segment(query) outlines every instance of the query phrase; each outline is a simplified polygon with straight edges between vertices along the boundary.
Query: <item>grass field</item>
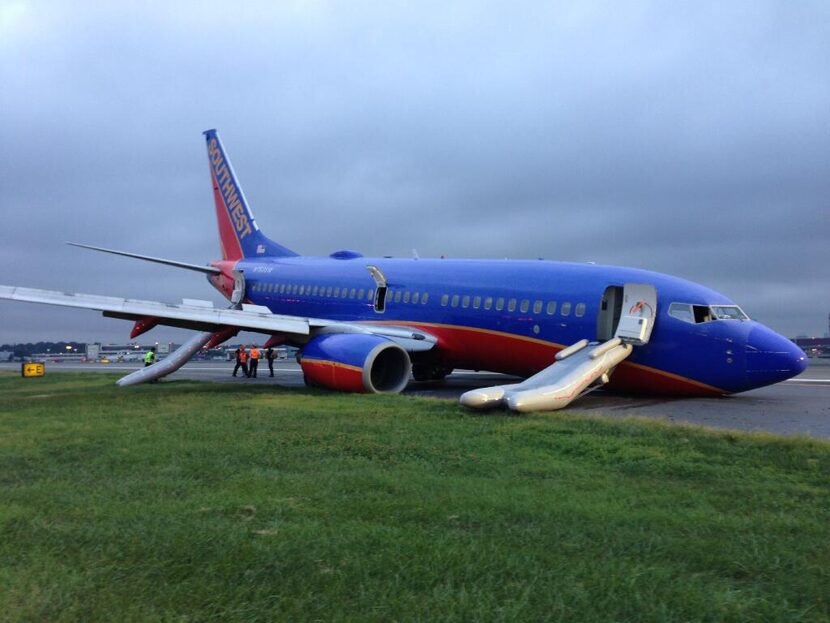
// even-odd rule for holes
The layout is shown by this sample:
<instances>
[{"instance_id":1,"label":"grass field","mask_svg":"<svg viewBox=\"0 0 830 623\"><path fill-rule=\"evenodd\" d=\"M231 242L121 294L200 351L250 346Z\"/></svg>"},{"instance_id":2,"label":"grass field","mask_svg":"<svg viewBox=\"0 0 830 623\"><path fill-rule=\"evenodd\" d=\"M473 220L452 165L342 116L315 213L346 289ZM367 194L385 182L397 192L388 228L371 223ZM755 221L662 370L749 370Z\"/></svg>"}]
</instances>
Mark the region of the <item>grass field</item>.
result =
<instances>
[{"instance_id":1,"label":"grass field","mask_svg":"<svg viewBox=\"0 0 830 623\"><path fill-rule=\"evenodd\" d=\"M321 392L181 381L122 389L113 387L114 375L73 373L34 379L0 375L0 621L828 621L830 615L830 444L812 440L708 431L658 424L545 414L516 417L504 413L472 414L451 402L396 396L346 396Z\"/></svg>"}]
</instances>

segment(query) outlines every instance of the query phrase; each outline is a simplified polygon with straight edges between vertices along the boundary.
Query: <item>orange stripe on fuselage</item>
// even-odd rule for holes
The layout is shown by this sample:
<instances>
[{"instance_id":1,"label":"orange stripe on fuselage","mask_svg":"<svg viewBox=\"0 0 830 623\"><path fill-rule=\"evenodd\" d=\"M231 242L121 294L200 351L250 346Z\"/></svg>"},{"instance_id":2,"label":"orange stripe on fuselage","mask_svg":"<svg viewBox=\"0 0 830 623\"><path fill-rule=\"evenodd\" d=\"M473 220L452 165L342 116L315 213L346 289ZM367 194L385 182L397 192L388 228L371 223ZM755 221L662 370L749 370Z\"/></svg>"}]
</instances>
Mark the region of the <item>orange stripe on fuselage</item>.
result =
<instances>
[{"instance_id":1,"label":"orange stripe on fuselage","mask_svg":"<svg viewBox=\"0 0 830 623\"><path fill-rule=\"evenodd\" d=\"M539 339L486 329L445 324L403 321L383 321L372 323L412 327L434 335L438 340L438 347L442 360L451 367L477 370L481 369L527 377L554 363L556 353L564 349L564 345ZM727 394L724 390L698 381L645 365L624 361L616 369L611 377L610 388L626 392L660 394L665 395L703 395L710 396Z\"/></svg>"}]
</instances>

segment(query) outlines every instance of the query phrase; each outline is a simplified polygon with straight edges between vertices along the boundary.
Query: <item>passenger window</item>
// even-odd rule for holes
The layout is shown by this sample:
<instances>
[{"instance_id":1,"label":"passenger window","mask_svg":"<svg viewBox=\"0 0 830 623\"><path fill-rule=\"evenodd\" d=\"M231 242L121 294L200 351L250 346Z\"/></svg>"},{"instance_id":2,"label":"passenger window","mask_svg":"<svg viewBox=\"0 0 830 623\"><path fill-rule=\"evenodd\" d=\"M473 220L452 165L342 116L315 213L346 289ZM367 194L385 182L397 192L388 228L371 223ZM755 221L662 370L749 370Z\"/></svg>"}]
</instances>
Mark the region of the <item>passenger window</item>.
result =
<instances>
[{"instance_id":1,"label":"passenger window","mask_svg":"<svg viewBox=\"0 0 830 623\"><path fill-rule=\"evenodd\" d=\"M575 315L576 317L580 317L584 316L586 310L586 306L584 303L580 303L576 305L575 310Z\"/></svg>"},{"instance_id":2,"label":"passenger window","mask_svg":"<svg viewBox=\"0 0 830 623\"><path fill-rule=\"evenodd\" d=\"M305 290L305 286L300 286L299 289L299 295L303 295Z\"/></svg>"},{"instance_id":3,"label":"passenger window","mask_svg":"<svg viewBox=\"0 0 830 623\"><path fill-rule=\"evenodd\" d=\"M470 303L470 297L469 295L465 295L462 299L462 307L464 308L468 308Z\"/></svg>"},{"instance_id":4,"label":"passenger window","mask_svg":"<svg viewBox=\"0 0 830 623\"><path fill-rule=\"evenodd\" d=\"M418 304L420 296L420 293L416 291L416 292L413 293L412 298L412 303L414 304Z\"/></svg>"},{"instance_id":5,"label":"passenger window","mask_svg":"<svg viewBox=\"0 0 830 623\"><path fill-rule=\"evenodd\" d=\"M356 289L352 287L349 293L349 298L354 299L356 295Z\"/></svg>"},{"instance_id":6,"label":"passenger window","mask_svg":"<svg viewBox=\"0 0 830 623\"><path fill-rule=\"evenodd\" d=\"M477 310L480 306L481 302L481 297L476 295L473 299L473 308Z\"/></svg>"},{"instance_id":7,"label":"passenger window","mask_svg":"<svg viewBox=\"0 0 830 623\"><path fill-rule=\"evenodd\" d=\"M424 292L421 299L421 303L425 305L428 301L429 295L426 291L425 294Z\"/></svg>"},{"instance_id":8,"label":"passenger window","mask_svg":"<svg viewBox=\"0 0 830 623\"><path fill-rule=\"evenodd\" d=\"M357 298L361 301L364 297L365 290L362 288L358 290Z\"/></svg>"},{"instance_id":9,"label":"passenger window","mask_svg":"<svg viewBox=\"0 0 830 623\"><path fill-rule=\"evenodd\" d=\"M333 288L330 286L326 288L326 295L327 297L331 297L332 296Z\"/></svg>"},{"instance_id":10,"label":"passenger window","mask_svg":"<svg viewBox=\"0 0 830 623\"><path fill-rule=\"evenodd\" d=\"M501 312L504 308L505 299L503 297L499 297L496 302L496 310Z\"/></svg>"},{"instance_id":11,"label":"passenger window","mask_svg":"<svg viewBox=\"0 0 830 623\"><path fill-rule=\"evenodd\" d=\"M451 307L453 307L454 308L458 306L459 302L459 295L453 295L451 301Z\"/></svg>"},{"instance_id":12,"label":"passenger window","mask_svg":"<svg viewBox=\"0 0 830 623\"><path fill-rule=\"evenodd\" d=\"M395 292L394 297L394 301L395 303L399 303L401 300L401 296L402 294L400 290L399 290Z\"/></svg>"},{"instance_id":13,"label":"passenger window","mask_svg":"<svg viewBox=\"0 0 830 623\"><path fill-rule=\"evenodd\" d=\"M534 303L533 310L533 314L537 314L541 313L543 305L543 302L540 300L536 300Z\"/></svg>"},{"instance_id":14,"label":"passenger window","mask_svg":"<svg viewBox=\"0 0 830 623\"><path fill-rule=\"evenodd\" d=\"M279 293L282 294L285 292L285 284L281 284L279 288Z\"/></svg>"},{"instance_id":15,"label":"passenger window","mask_svg":"<svg viewBox=\"0 0 830 623\"><path fill-rule=\"evenodd\" d=\"M484 302L484 309L489 311L492 307L493 303L493 298L491 297L485 297Z\"/></svg>"},{"instance_id":16,"label":"passenger window","mask_svg":"<svg viewBox=\"0 0 830 623\"><path fill-rule=\"evenodd\" d=\"M443 294L441 298L441 306L446 307L448 303L449 299L449 297L447 294Z\"/></svg>"},{"instance_id":17,"label":"passenger window","mask_svg":"<svg viewBox=\"0 0 830 623\"><path fill-rule=\"evenodd\" d=\"M568 316L570 315L571 307L571 303L569 302L563 302L560 309L560 312L562 316Z\"/></svg>"},{"instance_id":18,"label":"passenger window","mask_svg":"<svg viewBox=\"0 0 830 623\"><path fill-rule=\"evenodd\" d=\"M338 287L337 286L334 290L334 296L335 298L339 298L340 296L340 288Z\"/></svg>"},{"instance_id":19,"label":"passenger window","mask_svg":"<svg viewBox=\"0 0 830 623\"><path fill-rule=\"evenodd\" d=\"M410 293L409 291L405 291L403 294L403 302L405 303L409 303L410 299Z\"/></svg>"},{"instance_id":20,"label":"passenger window","mask_svg":"<svg viewBox=\"0 0 830 623\"><path fill-rule=\"evenodd\" d=\"M525 313L528 311L529 307L529 300L525 299L523 299L520 305L520 309L521 313Z\"/></svg>"},{"instance_id":21,"label":"passenger window","mask_svg":"<svg viewBox=\"0 0 830 623\"><path fill-rule=\"evenodd\" d=\"M549 301L547 304L546 309L546 313L547 315L551 315L555 314L556 310L556 302L554 301Z\"/></svg>"},{"instance_id":22,"label":"passenger window","mask_svg":"<svg viewBox=\"0 0 830 623\"><path fill-rule=\"evenodd\" d=\"M367 296L367 301L373 302L374 300L375 294L373 290L368 288L366 292ZM385 288L383 291L385 292ZM384 296L385 298L385 293Z\"/></svg>"},{"instance_id":23,"label":"passenger window","mask_svg":"<svg viewBox=\"0 0 830 623\"><path fill-rule=\"evenodd\" d=\"M510 312L514 312L516 308L516 304L517 302L515 298L511 298L508 303L508 311Z\"/></svg>"},{"instance_id":24,"label":"passenger window","mask_svg":"<svg viewBox=\"0 0 830 623\"><path fill-rule=\"evenodd\" d=\"M314 296L317 296L319 291L318 285L313 287L313 292L312 292Z\"/></svg>"}]
</instances>

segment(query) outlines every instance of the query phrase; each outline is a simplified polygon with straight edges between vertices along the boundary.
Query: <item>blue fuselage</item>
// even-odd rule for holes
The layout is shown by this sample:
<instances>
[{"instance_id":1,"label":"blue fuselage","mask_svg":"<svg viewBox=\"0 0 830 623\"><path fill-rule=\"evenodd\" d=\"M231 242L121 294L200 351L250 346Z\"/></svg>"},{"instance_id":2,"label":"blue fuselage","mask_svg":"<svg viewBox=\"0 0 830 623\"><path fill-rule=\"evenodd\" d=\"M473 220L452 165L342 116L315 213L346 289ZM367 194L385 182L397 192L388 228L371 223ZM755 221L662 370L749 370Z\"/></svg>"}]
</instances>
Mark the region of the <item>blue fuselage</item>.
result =
<instances>
[{"instance_id":1,"label":"blue fuselage","mask_svg":"<svg viewBox=\"0 0 830 623\"><path fill-rule=\"evenodd\" d=\"M807 358L792 342L753 320L715 320L693 323L668 314L671 302L705 306L735 304L722 294L689 281L654 272L611 266L543 261L368 258L346 253L344 259L304 257L259 258L239 261L236 268L244 273L246 301L267 307L274 313L325 319L419 327L439 338L431 356L448 367L483 369L527 376L552 363L555 352L581 339L603 339L599 325L603 296L609 287L622 287L628 283L652 284L657 290L657 308L650 343L639 347L614 375L614 383L619 389L674 394L714 394L738 392L781 381L803 371ZM377 311L376 285L366 266L377 266L388 281L383 311Z\"/></svg>"}]
</instances>

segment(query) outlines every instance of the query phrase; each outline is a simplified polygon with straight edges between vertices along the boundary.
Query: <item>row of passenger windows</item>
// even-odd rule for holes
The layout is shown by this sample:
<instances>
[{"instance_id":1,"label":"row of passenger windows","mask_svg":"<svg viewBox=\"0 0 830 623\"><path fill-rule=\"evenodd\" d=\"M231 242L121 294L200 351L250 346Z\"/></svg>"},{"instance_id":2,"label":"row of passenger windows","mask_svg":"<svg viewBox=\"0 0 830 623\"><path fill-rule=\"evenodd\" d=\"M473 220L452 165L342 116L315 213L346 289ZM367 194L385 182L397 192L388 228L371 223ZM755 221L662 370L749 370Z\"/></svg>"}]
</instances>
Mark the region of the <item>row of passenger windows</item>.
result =
<instances>
[{"instance_id":1,"label":"row of passenger windows","mask_svg":"<svg viewBox=\"0 0 830 623\"><path fill-rule=\"evenodd\" d=\"M521 313L527 313L531 308L531 302L528 298L519 300L515 298L506 299L502 297L495 298L490 296L485 297L464 295L465 296L443 294L441 300L442 306L469 308L471 305L473 309L481 308L488 310L493 308L497 311L502 311L506 307L508 312L514 312L518 306ZM557 310L557 301L551 301L545 302L541 300L534 300L532 306L532 313L541 314L544 308L546 315L555 315ZM572 302L563 302L559 308L560 316L570 316L572 309ZM578 303L573 309L575 317L580 317L584 316L586 309L585 303Z\"/></svg>"},{"instance_id":2,"label":"row of passenger windows","mask_svg":"<svg viewBox=\"0 0 830 623\"><path fill-rule=\"evenodd\" d=\"M370 302L374 300L374 289L322 286L316 286L292 284L278 284L272 283L258 282L252 285L252 290L256 292L272 293L277 294L315 296L323 296L331 298L344 298L360 300L366 300Z\"/></svg>"},{"instance_id":3,"label":"row of passenger windows","mask_svg":"<svg viewBox=\"0 0 830 623\"><path fill-rule=\"evenodd\" d=\"M373 301L375 291L372 289L325 286L313 286L293 284L279 284L258 282L252 285L252 291L277 294L317 296ZM531 308L531 300L499 297L442 294L441 299L441 306L469 308L502 311L506 308L508 312L513 312L518 308L521 313L527 313ZM388 300L395 303L416 304L427 305L430 293L404 290L396 290L389 294ZM532 304L533 314L540 314L544 311L549 317L557 313L557 301L534 300ZM559 314L564 317L570 316L572 309L572 302L563 302L559 307ZM578 303L573 308L574 316L583 317L587 306L583 303Z\"/></svg>"},{"instance_id":4,"label":"row of passenger windows","mask_svg":"<svg viewBox=\"0 0 830 623\"><path fill-rule=\"evenodd\" d=\"M269 293L305 296L321 296L331 298L345 298L355 300L374 302L375 289L338 287L330 286L314 286L291 284L278 284L259 282L252 286L252 291ZM428 293L404 291L399 290L389 295L389 299L397 303L400 302L416 304L427 304L429 297Z\"/></svg>"}]
</instances>

